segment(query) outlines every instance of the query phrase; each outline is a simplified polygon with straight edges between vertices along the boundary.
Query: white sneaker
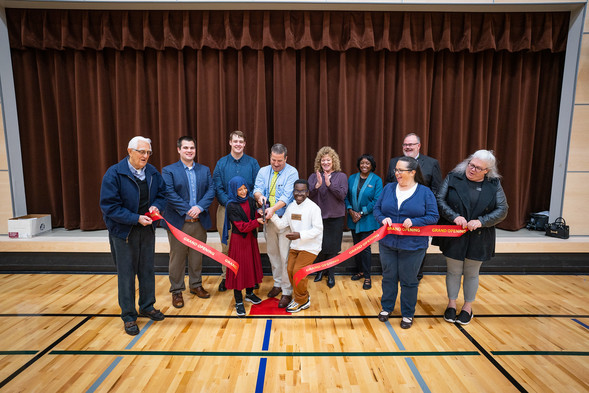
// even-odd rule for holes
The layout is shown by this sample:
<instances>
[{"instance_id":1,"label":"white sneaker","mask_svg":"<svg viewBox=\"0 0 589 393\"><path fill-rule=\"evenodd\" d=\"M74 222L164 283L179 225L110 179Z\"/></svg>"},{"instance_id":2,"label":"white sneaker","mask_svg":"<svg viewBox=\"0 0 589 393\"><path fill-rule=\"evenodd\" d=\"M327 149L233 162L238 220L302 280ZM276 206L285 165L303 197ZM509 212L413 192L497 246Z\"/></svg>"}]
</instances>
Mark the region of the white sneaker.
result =
<instances>
[{"instance_id":1,"label":"white sneaker","mask_svg":"<svg viewBox=\"0 0 589 393\"><path fill-rule=\"evenodd\" d=\"M307 302L301 305L294 301L291 302L288 306L286 310L286 311L291 313L295 313L308 308L310 307L310 298Z\"/></svg>"}]
</instances>

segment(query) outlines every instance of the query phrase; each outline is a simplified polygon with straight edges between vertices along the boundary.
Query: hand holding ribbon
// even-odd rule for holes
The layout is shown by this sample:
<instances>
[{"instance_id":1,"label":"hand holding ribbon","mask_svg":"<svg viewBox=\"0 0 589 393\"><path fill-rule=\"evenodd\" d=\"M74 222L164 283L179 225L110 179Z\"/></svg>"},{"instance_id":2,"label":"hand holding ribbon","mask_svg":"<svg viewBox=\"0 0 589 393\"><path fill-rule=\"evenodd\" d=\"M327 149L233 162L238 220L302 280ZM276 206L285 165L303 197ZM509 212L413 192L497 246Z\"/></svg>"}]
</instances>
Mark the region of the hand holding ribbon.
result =
<instances>
[{"instance_id":1,"label":"hand holding ribbon","mask_svg":"<svg viewBox=\"0 0 589 393\"><path fill-rule=\"evenodd\" d=\"M239 265L237 262L225 255L215 249L208 246L204 243L186 234L173 226L159 214L159 212L154 211L144 214L149 217L154 221L164 220L167 224L174 237L183 244L203 254L220 263L230 269L236 274L238 273Z\"/></svg>"}]
</instances>

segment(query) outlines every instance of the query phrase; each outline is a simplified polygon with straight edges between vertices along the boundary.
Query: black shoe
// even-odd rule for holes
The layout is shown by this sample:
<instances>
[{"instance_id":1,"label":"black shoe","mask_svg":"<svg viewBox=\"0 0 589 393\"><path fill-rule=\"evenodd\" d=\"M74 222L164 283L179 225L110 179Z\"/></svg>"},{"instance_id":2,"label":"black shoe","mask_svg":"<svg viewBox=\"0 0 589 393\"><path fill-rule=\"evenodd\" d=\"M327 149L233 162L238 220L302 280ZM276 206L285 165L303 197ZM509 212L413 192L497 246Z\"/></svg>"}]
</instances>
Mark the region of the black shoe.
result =
<instances>
[{"instance_id":1,"label":"black shoe","mask_svg":"<svg viewBox=\"0 0 589 393\"><path fill-rule=\"evenodd\" d=\"M423 277L423 274L418 274L417 279L419 281L421 281Z\"/></svg>"},{"instance_id":2,"label":"black shoe","mask_svg":"<svg viewBox=\"0 0 589 393\"><path fill-rule=\"evenodd\" d=\"M400 326L403 329L407 329L411 328L413 322L413 318L405 317L403 317L401 321Z\"/></svg>"},{"instance_id":3,"label":"black shoe","mask_svg":"<svg viewBox=\"0 0 589 393\"><path fill-rule=\"evenodd\" d=\"M219 292L223 292L227 289L225 285L225 279L222 279L221 283L219 285L218 290Z\"/></svg>"},{"instance_id":4,"label":"black shoe","mask_svg":"<svg viewBox=\"0 0 589 393\"><path fill-rule=\"evenodd\" d=\"M444 320L448 322L452 323L456 322L456 309L454 308L449 307L445 310L444 315Z\"/></svg>"},{"instance_id":5,"label":"black shoe","mask_svg":"<svg viewBox=\"0 0 589 393\"><path fill-rule=\"evenodd\" d=\"M335 279L333 275L329 275L328 278L327 282L327 286L330 288L333 288L335 285Z\"/></svg>"},{"instance_id":6,"label":"black shoe","mask_svg":"<svg viewBox=\"0 0 589 393\"><path fill-rule=\"evenodd\" d=\"M364 275L363 273L355 273L357 274L352 275L351 279L352 281L356 281L361 279L365 276Z\"/></svg>"},{"instance_id":7,"label":"black shoe","mask_svg":"<svg viewBox=\"0 0 589 393\"><path fill-rule=\"evenodd\" d=\"M315 277L314 282L319 282L323 279L324 273L324 271L321 271L317 272Z\"/></svg>"},{"instance_id":8,"label":"black shoe","mask_svg":"<svg viewBox=\"0 0 589 393\"><path fill-rule=\"evenodd\" d=\"M378 321L385 322L388 320L391 313L383 310L378 314L378 318L380 320Z\"/></svg>"},{"instance_id":9,"label":"black shoe","mask_svg":"<svg viewBox=\"0 0 589 393\"><path fill-rule=\"evenodd\" d=\"M469 313L463 310L461 310L461 311L457 318L456 317L456 322L462 325L466 325L469 324L473 317L473 315L472 311Z\"/></svg>"},{"instance_id":10,"label":"black shoe","mask_svg":"<svg viewBox=\"0 0 589 393\"><path fill-rule=\"evenodd\" d=\"M139 334L140 331L136 323L136 321L131 321L129 322L125 322L124 325L125 332L129 335L133 335L132 336Z\"/></svg>"},{"instance_id":11,"label":"black shoe","mask_svg":"<svg viewBox=\"0 0 589 393\"><path fill-rule=\"evenodd\" d=\"M245 310L244 305L243 303L236 303L235 306L237 315L241 317L241 316L245 316L246 314Z\"/></svg>"},{"instance_id":12,"label":"black shoe","mask_svg":"<svg viewBox=\"0 0 589 393\"><path fill-rule=\"evenodd\" d=\"M164 320L165 316L164 315L161 311L154 309L150 310L152 311L139 310L139 315L150 318L152 320L156 321L160 321Z\"/></svg>"},{"instance_id":13,"label":"black shoe","mask_svg":"<svg viewBox=\"0 0 589 393\"><path fill-rule=\"evenodd\" d=\"M363 288L364 290L368 290L371 289L372 285L371 284L371 280L370 278L366 278L364 279Z\"/></svg>"},{"instance_id":14,"label":"black shoe","mask_svg":"<svg viewBox=\"0 0 589 393\"><path fill-rule=\"evenodd\" d=\"M245 299L247 301L253 304L259 304L263 301L260 298L253 293L249 294L246 294Z\"/></svg>"},{"instance_id":15,"label":"black shoe","mask_svg":"<svg viewBox=\"0 0 589 393\"><path fill-rule=\"evenodd\" d=\"M254 289L259 289L259 285L257 282L254 287Z\"/></svg>"}]
</instances>

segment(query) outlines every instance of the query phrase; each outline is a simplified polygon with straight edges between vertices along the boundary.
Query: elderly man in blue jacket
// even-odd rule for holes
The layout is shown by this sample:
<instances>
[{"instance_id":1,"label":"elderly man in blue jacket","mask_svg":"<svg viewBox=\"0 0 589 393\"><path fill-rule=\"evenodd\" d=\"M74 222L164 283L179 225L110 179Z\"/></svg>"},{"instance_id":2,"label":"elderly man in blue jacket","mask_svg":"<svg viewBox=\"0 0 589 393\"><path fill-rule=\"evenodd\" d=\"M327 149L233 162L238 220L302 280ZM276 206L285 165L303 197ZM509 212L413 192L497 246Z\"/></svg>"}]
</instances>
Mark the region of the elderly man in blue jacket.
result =
<instances>
[{"instance_id":1,"label":"elderly man in blue jacket","mask_svg":"<svg viewBox=\"0 0 589 393\"><path fill-rule=\"evenodd\" d=\"M188 235L206 244L207 236L206 230L212 227L211 219L208 210L215 196L211 173L208 167L195 162L196 150L196 140L190 136L183 136L178 139L177 148L180 157L179 161L163 168L162 172L166 187L167 207L164 216L171 225L181 230ZM202 287L202 254L195 250L179 242L169 230L168 237L170 244L169 275L173 307L180 308L184 306L184 301L182 293L185 289L185 271L186 261L188 261L189 284L190 292L201 298L209 298L210 294ZM164 222L161 226L168 227Z\"/></svg>"},{"instance_id":2,"label":"elderly man in blue jacket","mask_svg":"<svg viewBox=\"0 0 589 393\"><path fill-rule=\"evenodd\" d=\"M136 322L138 314L135 307L135 275L139 283L139 315L158 321L164 320L164 314L154 308L155 298L154 256L155 248L155 229L153 220L144 213L151 212L158 213L165 208L165 185L162 177L155 167L147 163L152 153L151 140L137 135L129 141L127 150L129 155L108 169L103 178L100 195L100 205L108 231L111 251L118 275L118 298L125 330L128 335L136 335L140 332Z\"/></svg>"}]
</instances>

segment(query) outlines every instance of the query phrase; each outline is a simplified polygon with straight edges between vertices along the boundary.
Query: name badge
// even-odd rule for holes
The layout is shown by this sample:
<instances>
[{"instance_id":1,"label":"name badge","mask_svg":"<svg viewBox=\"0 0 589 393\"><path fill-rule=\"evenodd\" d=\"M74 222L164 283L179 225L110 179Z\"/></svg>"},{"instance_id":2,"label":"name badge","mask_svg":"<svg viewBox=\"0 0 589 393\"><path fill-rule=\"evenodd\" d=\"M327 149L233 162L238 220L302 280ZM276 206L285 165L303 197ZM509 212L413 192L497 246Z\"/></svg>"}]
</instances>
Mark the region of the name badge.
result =
<instances>
[{"instance_id":1,"label":"name badge","mask_svg":"<svg viewBox=\"0 0 589 393\"><path fill-rule=\"evenodd\" d=\"M302 218L301 214L291 214L291 220L294 220L301 221Z\"/></svg>"}]
</instances>

